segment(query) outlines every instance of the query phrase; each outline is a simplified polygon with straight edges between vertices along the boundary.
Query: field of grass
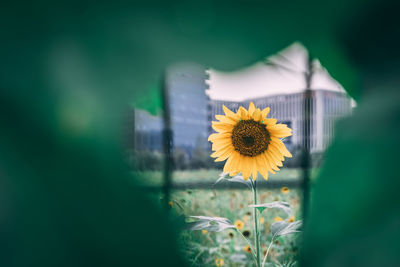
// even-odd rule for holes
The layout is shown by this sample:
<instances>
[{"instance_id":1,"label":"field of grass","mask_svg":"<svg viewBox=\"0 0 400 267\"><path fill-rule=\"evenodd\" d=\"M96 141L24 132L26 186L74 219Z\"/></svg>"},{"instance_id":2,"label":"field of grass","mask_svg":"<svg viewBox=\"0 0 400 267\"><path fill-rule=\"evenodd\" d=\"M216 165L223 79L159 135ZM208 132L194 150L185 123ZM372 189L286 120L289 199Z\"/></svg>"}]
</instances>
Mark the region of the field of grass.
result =
<instances>
[{"instance_id":1,"label":"field of grass","mask_svg":"<svg viewBox=\"0 0 400 267\"><path fill-rule=\"evenodd\" d=\"M212 169L201 169L199 170L188 170L174 171L172 175L173 183L185 183L208 182L213 183L219 178L220 170ZM162 171L146 171L144 172L140 172L141 180L144 184L149 185L162 185ZM275 174L270 174L269 181L275 181L285 179L295 179L300 177L300 169L295 169L284 168ZM261 177L259 181L263 180Z\"/></svg>"},{"instance_id":2,"label":"field of grass","mask_svg":"<svg viewBox=\"0 0 400 267\"><path fill-rule=\"evenodd\" d=\"M251 214L252 210L247 206L252 203L251 191L244 184L242 189L215 190L211 186L209 190L190 189L173 191L171 209L177 214L188 216L198 215L224 217L234 222L240 220L243 224L241 231L244 235L249 235L249 239L253 243L254 234L252 230L253 219ZM180 244L183 252L192 266L216 266L216 260L220 263L222 258L224 266L254 266L250 252L246 251L246 241L234 231L226 230L218 233L199 231L184 231L180 237ZM298 240L300 233L276 238L269 254L268 266L276 266L274 262L286 263L295 262L298 254ZM259 202L264 203L275 201L284 201L289 203L292 208L293 219L297 220L301 218L299 207L300 201L300 193L298 189L289 188L289 192L282 192L278 189L274 190L263 189L259 191ZM179 183L199 182L200 181L215 182L218 178L220 172L216 170L199 170L197 171L182 171L174 173L174 182ZM272 223L280 218L286 221L290 217L278 210L265 210L262 214L262 220L261 243L264 254L271 239L269 228ZM269 179L296 179L300 172L295 169L284 169ZM158 179L162 179L160 173L148 173L146 175L159 175Z\"/></svg>"}]
</instances>

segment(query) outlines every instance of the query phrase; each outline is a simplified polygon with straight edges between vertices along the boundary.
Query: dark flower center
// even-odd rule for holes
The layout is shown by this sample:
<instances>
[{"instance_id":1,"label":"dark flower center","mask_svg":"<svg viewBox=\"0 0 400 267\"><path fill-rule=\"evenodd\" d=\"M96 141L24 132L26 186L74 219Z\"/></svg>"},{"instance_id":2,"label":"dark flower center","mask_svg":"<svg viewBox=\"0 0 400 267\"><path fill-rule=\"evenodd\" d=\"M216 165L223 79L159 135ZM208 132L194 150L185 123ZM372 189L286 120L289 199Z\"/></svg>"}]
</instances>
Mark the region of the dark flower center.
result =
<instances>
[{"instance_id":1,"label":"dark flower center","mask_svg":"<svg viewBox=\"0 0 400 267\"><path fill-rule=\"evenodd\" d=\"M243 136L242 139L243 144L248 147L252 147L250 146L254 145L254 138L251 136Z\"/></svg>"},{"instance_id":2,"label":"dark flower center","mask_svg":"<svg viewBox=\"0 0 400 267\"><path fill-rule=\"evenodd\" d=\"M266 126L260 123L253 120L241 120L234 127L232 134L232 143L236 151L243 155L253 157L261 154L267 150L270 139L270 135L266 128Z\"/></svg>"},{"instance_id":3,"label":"dark flower center","mask_svg":"<svg viewBox=\"0 0 400 267\"><path fill-rule=\"evenodd\" d=\"M251 233L249 232L251 231L246 230L242 232L243 236L248 237L249 237Z\"/></svg>"}]
</instances>

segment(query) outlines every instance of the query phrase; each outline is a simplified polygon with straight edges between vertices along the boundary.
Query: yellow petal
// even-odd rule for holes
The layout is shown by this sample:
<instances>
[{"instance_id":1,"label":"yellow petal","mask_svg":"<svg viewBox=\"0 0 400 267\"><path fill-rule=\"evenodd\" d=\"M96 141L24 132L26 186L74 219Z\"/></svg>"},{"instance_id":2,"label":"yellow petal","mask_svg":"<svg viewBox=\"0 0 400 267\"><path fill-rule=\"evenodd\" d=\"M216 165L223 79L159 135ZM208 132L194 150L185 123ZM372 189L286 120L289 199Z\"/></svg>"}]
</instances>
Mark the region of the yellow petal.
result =
<instances>
[{"instance_id":1,"label":"yellow petal","mask_svg":"<svg viewBox=\"0 0 400 267\"><path fill-rule=\"evenodd\" d=\"M253 119L256 121L261 121L262 119L261 113L260 109L256 109L253 114Z\"/></svg>"},{"instance_id":2,"label":"yellow petal","mask_svg":"<svg viewBox=\"0 0 400 267\"><path fill-rule=\"evenodd\" d=\"M252 168L251 173L252 171L252 176L253 180L256 180L257 176L257 168L256 161L254 157L253 157L251 158L250 159L250 160Z\"/></svg>"},{"instance_id":3,"label":"yellow petal","mask_svg":"<svg viewBox=\"0 0 400 267\"><path fill-rule=\"evenodd\" d=\"M262 158L263 156L261 155L259 155L255 157L256 164L257 170L261 173L264 171L262 170L267 170L268 168L265 164L263 158Z\"/></svg>"},{"instance_id":4,"label":"yellow petal","mask_svg":"<svg viewBox=\"0 0 400 267\"><path fill-rule=\"evenodd\" d=\"M284 126L280 126L284 124L277 124L275 125L269 125L267 126L267 130L269 131L272 136L280 138L287 137L292 135L291 131L292 130L285 125Z\"/></svg>"},{"instance_id":5,"label":"yellow petal","mask_svg":"<svg viewBox=\"0 0 400 267\"><path fill-rule=\"evenodd\" d=\"M241 108L240 106L237 112L238 114L240 119L245 120L249 119L247 110L241 106Z\"/></svg>"},{"instance_id":6,"label":"yellow petal","mask_svg":"<svg viewBox=\"0 0 400 267\"><path fill-rule=\"evenodd\" d=\"M266 118L270 111L270 107L267 107L263 109L261 113L262 117L262 119L266 119Z\"/></svg>"},{"instance_id":7,"label":"yellow petal","mask_svg":"<svg viewBox=\"0 0 400 267\"><path fill-rule=\"evenodd\" d=\"M233 130L233 126L232 125L220 122L217 122L213 121L212 123L212 127L215 131L223 133L221 132L231 132Z\"/></svg>"},{"instance_id":8,"label":"yellow petal","mask_svg":"<svg viewBox=\"0 0 400 267\"><path fill-rule=\"evenodd\" d=\"M241 169L244 179L246 180L250 177L251 173L251 164L249 160L249 157L245 156L242 156L243 161L242 165L242 169Z\"/></svg>"},{"instance_id":9,"label":"yellow petal","mask_svg":"<svg viewBox=\"0 0 400 267\"><path fill-rule=\"evenodd\" d=\"M284 161L284 159L283 154L279 151L281 150L277 149L273 146L269 147L271 148L271 152L274 153L275 156L279 158L280 161Z\"/></svg>"},{"instance_id":10,"label":"yellow petal","mask_svg":"<svg viewBox=\"0 0 400 267\"><path fill-rule=\"evenodd\" d=\"M252 116L255 110L255 106L253 102L250 102L249 104L248 113L251 117Z\"/></svg>"},{"instance_id":11,"label":"yellow petal","mask_svg":"<svg viewBox=\"0 0 400 267\"><path fill-rule=\"evenodd\" d=\"M273 125L267 126L267 128L277 132L287 132L291 133L292 130L289 128L284 124L277 124Z\"/></svg>"},{"instance_id":12,"label":"yellow petal","mask_svg":"<svg viewBox=\"0 0 400 267\"><path fill-rule=\"evenodd\" d=\"M240 156L238 152L234 151L231 154L230 158L232 158L229 173L230 171L230 176L233 176L239 173L238 168L238 162L240 158Z\"/></svg>"},{"instance_id":13,"label":"yellow petal","mask_svg":"<svg viewBox=\"0 0 400 267\"><path fill-rule=\"evenodd\" d=\"M228 158L230 158L232 151L228 151L226 152L222 155L214 160L216 162L218 162L226 160Z\"/></svg>"},{"instance_id":14,"label":"yellow petal","mask_svg":"<svg viewBox=\"0 0 400 267\"><path fill-rule=\"evenodd\" d=\"M272 126L276 124L277 120L278 119L270 118L265 118L267 119L263 119L263 124L267 125L268 126Z\"/></svg>"},{"instance_id":15,"label":"yellow petal","mask_svg":"<svg viewBox=\"0 0 400 267\"><path fill-rule=\"evenodd\" d=\"M288 128L286 124L277 124L272 128L277 129L284 130L289 129L290 130L292 129Z\"/></svg>"},{"instance_id":16,"label":"yellow petal","mask_svg":"<svg viewBox=\"0 0 400 267\"><path fill-rule=\"evenodd\" d=\"M227 116L234 119L238 119L238 118L237 114L236 114L229 109L224 105L222 107L224 112L226 115Z\"/></svg>"},{"instance_id":17,"label":"yellow petal","mask_svg":"<svg viewBox=\"0 0 400 267\"><path fill-rule=\"evenodd\" d=\"M210 155L210 156L215 158L220 157L226 153L226 152L230 152L234 150L233 146L229 146L225 148L220 150L216 151Z\"/></svg>"},{"instance_id":18,"label":"yellow petal","mask_svg":"<svg viewBox=\"0 0 400 267\"><path fill-rule=\"evenodd\" d=\"M252 175L252 179L255 180L257 179L257 170L255 169L253 169Z\"/></svg>"},{"instance_id":19,"label":"yellow petal","mask_svg":"<svg viewBox=\"0 0 400 267\"><path fill-rule=\"evenodd\" d=\"M219 140L230 139L232 135L232 134L228 132L223 132L225 133L214 133L209 136L208 141L214 142L212 141Z\"/></svg>"},{"instance_id":20,"label":"yellow petal","mask_svg":"<svg viewBox=\"0 0 400 267\"><path fill-rule=\"evenodd\" d=\"M268 171L264 171L262 174L263 178L266 180L268 180Z\"/></svg>"},{"instance_id":21,"label":"yellow petal","mask_svg":"<svg viewBox=\"0 0 400 267\"><path fill-rule=\"evenodd\" d=\"M268 173L269 166L265 163L264 158L264 157L261 153L261 155L255 157L257 169L259 173L260 173L263 177L265 173Z\"/></svg>"},{"instance_id":22,"label":"yellow petal","mask_svg":"<svg viewBox=\"0 0 400 267\"><path fill-rule=\"evenodd\" d=\"M272 137L271 140L273 140L269 143L271 144L279 149L282 154L286 157L292 158L292 154L288 151L286 147L283 143L282 141L277 138Z\"/></svg>"},{"instance_id":23,"label":"yellow petal","mask_svg":"<svg viewBox=\"0 0 400 267\"><path fill-rule=\"evenodd\" d=\"M221 122L229 124L235 125L237 124L237 120L234 119L223 115L215 115L216 119L220 121Z\"/></svg>"},{"instance_id":24,"label":"yellow petal","mask_svg":"<svg viewBox=\"0 0 400 267\"><path fill-rule=\"evenodd\" d=\"M214 142L212 146L212 150L215 151L224 149L229 146L232 146L231 142L227 141L229 142L221 143Z\"/></svg>"},{"instance_id":25,"label":"yellow petal","mask_svg":"<svg viewBox=\"0 0 400 267\"><path fill-rule=\"evenodd\" d=\"M233 159L233 157L229 157L224 166L223 171L224 172L226 173L230 171L231 170L231 166Z\"/></svg>"},{"instance_id":26,"label":"yellow petal","mask_svg":"<svg viewBox=\"0 0 400 267\"><path fill-rule=\"evenodd\" d=\"M223 146L227 144L232 144L232 143L231 139L217 139L213 141L212 150L216 150L218 149L217 147ZM216 149L213 148L215 147Z\"/></svg>"},{"instance_id":27,"label":"yellow petal","mask_svg":"<svg viewBox=\"0 0 400 267\"><path fill-rule=\"evenodd\" d=\"M277 166L281 167L283 166L281 161L280 161L278 157L276 157L274 153L272 153L270 148L268 148L267 153L267 155L271 156L270 157Z\"/></svg>"},{"instance_id":28,"label":"yellow petal","mask_svg":"<svg viewBox=\"0 0 400 267\"><path fill-rule=\"evenodd\" d=\"M279 171L279 167L278 169L275 163L275 160L269 155L270 154L266 152L263 154L270 167L271 170ZM270 172L273 173L275 172Z\"/></svg>"}]
</instances>

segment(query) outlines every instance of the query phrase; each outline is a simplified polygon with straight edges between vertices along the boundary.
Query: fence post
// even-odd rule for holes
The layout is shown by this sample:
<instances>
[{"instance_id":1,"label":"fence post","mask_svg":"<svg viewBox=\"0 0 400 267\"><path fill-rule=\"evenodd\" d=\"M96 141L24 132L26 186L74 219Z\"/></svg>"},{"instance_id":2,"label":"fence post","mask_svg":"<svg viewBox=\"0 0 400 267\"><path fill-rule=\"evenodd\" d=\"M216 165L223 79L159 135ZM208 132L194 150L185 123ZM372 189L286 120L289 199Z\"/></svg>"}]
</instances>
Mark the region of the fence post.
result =
<instances>
[{"instance_id":1,"label":"fence post","mask_svg":"<svg viewBox=\"0 0 400 267\"><path fill-rule=\"evenodd\" d=\"M164 182L163 189L165 204L167 207L170 200L171 178L172 166L173 162L172 153L172 147L173 143L171 125L170 112L169 93L167 72L165 70L162 79L161 92L162 100L164 129L163 130L163 147L164 157L163 176Z\"/></svg>"},{"instance_id":2,"label":"fence post","mask_svg":"<svg viewBox=\"0 0 400 267\"><path fill-rule=\"evenodd\" d=\"M310 197L310 175L311 159L310 155L311 121L312 117L311 116L312 110L311 106L312 102L312 92L311 87L312 83L313 69L311 56L308 54L307 66L307 70L305 72L305 77L306 87L304 92L303 109L303 141L302 139L303 147L302 160L301 164L302 172L303 184L302 182L303 192L302 210L303 218L303 224L307 217L309 205Z\"/></svg>"}]
</instances>

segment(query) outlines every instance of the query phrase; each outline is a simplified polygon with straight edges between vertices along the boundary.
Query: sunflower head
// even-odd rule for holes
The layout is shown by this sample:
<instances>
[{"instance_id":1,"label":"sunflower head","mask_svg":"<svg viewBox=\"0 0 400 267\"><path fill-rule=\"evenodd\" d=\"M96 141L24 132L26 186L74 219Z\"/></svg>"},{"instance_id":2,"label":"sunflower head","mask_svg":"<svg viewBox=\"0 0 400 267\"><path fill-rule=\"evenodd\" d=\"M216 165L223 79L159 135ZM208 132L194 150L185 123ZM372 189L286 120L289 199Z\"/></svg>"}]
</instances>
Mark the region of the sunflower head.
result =
<instances>
[{"instance_id":1,"label":"sunflower head","mask_svg":"<svg viewBox=\"0 0 400 267\"><path fill-rule=\"evenodd\" d=\"M241 230L244 226L244 222L240 220L236 220L234 224L238 230Z\"/></svg>"},{"instance_id":2,"label":"sunflower head","mask_svg":"<svg viewBox=\"0 0 400 267\"><path fill-rule=\"evenodd\" d=\"M224 260L220 258L217 258L215 261L217 267L225 265L224 264Z\"/></svg>"},{"instance_id":3,"label":"sunflower head","mask_svg":"<svg viewBox=\"0 0 400 267\"><path fill-rule=\"evenodd\" d=\"M291 191L290 190L289 188L285 186L286 187L283 187L280 189L283 194L287 194Z\"/></svg>"},{"instance_id":4,"label":"sunflower head","mask_svg":"<svg viewBox=\"0 0 400 267\"><path fill-rule=\"evenodd\" d=\"M251 235L251 231L247 229L243 231L242 232L243 236L247 238L249 238Z\"/></svg>"},{"instance_id":5,"label":"sunflower head","mask_svg":"<svg viewBox=\"0 0 400 267\"><path fill-rule=\"evenodd\" d=\"M208 140L213 143L212 148L215 152L210 156L216 158L215 162L227 160L224 167L224 172L228 173L232 176L241 173L246 180L251 176L255 181L258 172L266 179L268 179L268 172L273 173L281 167L285 157L292 157L291 153L287 150L280 138L291 136L291 129L283 124L276 124L277 120L272 118L267 118L270 108L266 108L262 110L255 108L253 102L250 102L248 111L244 107L240 107L236 113L223 106L225 115L216 115L217 121L212 121L212 127L217 133L211 134Z\"/></svg>"},{"instance_id":6,"label":"sunflower head","mask_svg":"<svg viewBox=\"0 0 400 267\"><path fill-rule=\"evenodd\" d=\"M231 239L233 239L235 235L235 232L233 231L229 231L228 233L228 237Z\"/></svg>"}]
</instances>

